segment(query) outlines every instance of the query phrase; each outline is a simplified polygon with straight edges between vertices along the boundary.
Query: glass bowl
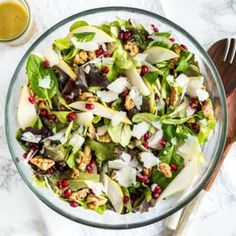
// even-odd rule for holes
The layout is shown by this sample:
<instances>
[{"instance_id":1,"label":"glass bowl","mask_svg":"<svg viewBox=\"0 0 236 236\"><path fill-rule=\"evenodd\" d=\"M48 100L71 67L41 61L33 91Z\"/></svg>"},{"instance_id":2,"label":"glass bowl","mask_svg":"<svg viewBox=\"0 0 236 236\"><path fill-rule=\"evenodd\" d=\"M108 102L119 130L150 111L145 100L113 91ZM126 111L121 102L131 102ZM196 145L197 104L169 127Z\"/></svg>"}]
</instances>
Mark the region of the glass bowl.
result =
<instances>
[{"instance_id":1,"label":"glass bowl","mask_svg":"<svg viewBox=\"0 0 236 236\"><path fill-rule=\"evenodd\" d=\"M224 91L219 74L208 55L195 39L187 32L174 23L156 14L144 10L124 7L107 7L84 11L69 17L55 25L46 32L30 47L21 60L15 72L11 81L6 100L5 123L7 140L12 157L20 174L28 186L36 196L52 209L71 220L87 225L109 229L126 229L144 226L162 220L183 207L195 197L204 186L209 179L220 158L224 145L226 134L227 120L226 101ZM92 24L99 24L105 21L113 20L117 17L126 19L130 18L145 25L155 24L161 31L171 31L173 36L180 42L188 46L189 49L194 52L205 77L205 83L210 93L211 100L212 99L217 120L217 125L208 142L204 147L205 161L196 179L192 185L191 189L185 198L179 199L180 193L162 201L146 213L135 213L124 215L120 215L111 211L106 211L104 216L90 210L85 210L80 207L76 208L72 208L66 203L58 198L48 189L41 188L33 184L32 173L30 166L22 159L23 151L15 139L15 133L18 128L18 125L16 113L21 87L26 81L25 66L28 55L34 52L39 52L56 38L65 36L70 26L75 20L85 20Z\"/></svg>"}]
</instances>

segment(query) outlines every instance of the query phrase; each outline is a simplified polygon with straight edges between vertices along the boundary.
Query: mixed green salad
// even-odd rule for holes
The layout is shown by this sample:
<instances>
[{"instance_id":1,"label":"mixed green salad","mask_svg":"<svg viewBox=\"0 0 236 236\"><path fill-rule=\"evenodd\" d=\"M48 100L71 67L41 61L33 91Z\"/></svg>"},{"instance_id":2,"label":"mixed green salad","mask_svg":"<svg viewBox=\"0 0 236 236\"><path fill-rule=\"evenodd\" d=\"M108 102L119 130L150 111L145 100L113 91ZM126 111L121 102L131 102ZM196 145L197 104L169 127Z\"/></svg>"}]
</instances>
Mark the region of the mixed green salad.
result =
<instances>
[{"instance_id":1,"label":"mixed green salad","mask_svg":"<svg viewBox=\"0 0 236 236\"><path fill-rule=\"evenodd\" d=\"M170 32L160 32L155 25L145 27L140 24L134 24L129 20L118 19L98 26L90 25L84 21L77 21L71 26L67 35L57 39L45 50L30 55L27 60L26 71L28 82L23 86L19 101L17 114L20 128L15 136L25 152L23 156L32 169L35 183L49 188L62 200L74 207L80 206L96 211L101 214L107 209L123 214L140 211L144 212L161 200L190 186L203 160L201 147L207 140L211 131L216 125L211 100L204 84L204 78L193 53L184 45L176 43Z\"/></svg>"}]
</instances>

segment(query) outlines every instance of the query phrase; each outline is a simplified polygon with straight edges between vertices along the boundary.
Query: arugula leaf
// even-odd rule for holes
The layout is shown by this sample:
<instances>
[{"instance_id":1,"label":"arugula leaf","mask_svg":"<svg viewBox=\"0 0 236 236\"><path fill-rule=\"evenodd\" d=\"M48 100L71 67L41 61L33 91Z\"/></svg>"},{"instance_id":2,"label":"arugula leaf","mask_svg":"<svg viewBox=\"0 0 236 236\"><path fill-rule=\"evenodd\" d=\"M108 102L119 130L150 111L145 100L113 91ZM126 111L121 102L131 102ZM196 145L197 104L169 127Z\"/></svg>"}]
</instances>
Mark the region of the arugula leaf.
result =
<instances>
[{"instance_id":1,"label":"arugula leaf","mask_svg":"<svg viewBox=\"0 0 236 236\"><path fill-rule=\"evenodd\" d=\"M183 125L177 125L176 130L176 134L177 138L181 140L185 140L188 136L189 134L191 135L195 135L195 133L190 129L186 126L182 124Z\"/></svg>"},{"instance_id":2,"label":"arugula leaf","mask_svg":"<svg viewBox=\"0 0 236 236\"><path fill-rule=\"evenodd\" d=\"M169 32L154 32L153 35L155 36L169 38L171 35L171 33Z\"/></svg>"},{"instance_id":3,"label":"arugula leaf","mask_svg":"<svg viewBox=\"0 0 236 236\"><path fill-rule=\"evenodd\" d=\"M188 67L189 69L189 65L188 61L192 58L193 54L192 53L188 51L183 51L182 49L181 54L179 60L177 63L177 68L174 70L177 72L183 72L187 71Z\"/></svg>"},{"instance_id":4,"label":"arugula leaf","mask_svg":"<svg viewBox=\"0 0 236 236\"><path fill-rule=\"evenodd\" d=\"M175 137L176 137L176 127L173 125L171 125L163 124L162 127L164 134L165 139L169 142L171 142L171 139Z\"/></svg>"},{"instance_id":5,"label":"arugula leaf","mask_svg":"<svg viewBox=\"0 0 236 236\"><path fill-rule=\"evenodd\" d=\"M73 23L70 27L70 32L76 29L77 28L81 27L82 26L86 26L89 24L85 21L77 21Z\"/></svg>"},{"instance_id":6,"label":"arugula leaf","mask_svg":"<svg viewBox=\"0 0 236 236\"><path fill-rule=\"evenodd\" d=\"M114 159L116 156L116 154L114 152L115 144L113 143L100 143L94 140L90 140L86 142L95 153L96 159L98 163L98 166L101 167L102 163L106 161Z\"/></svg>"},{"instance_id":7,"label":"arugula leaf","mask_svg":"<svg viewBox=\"0 0 236 236\"><path fill-rule=\"evenodd\" d=\"M81 43L88 42L92 41L96 34L97 33L91 32L82 32L80 33L74 33L73 35L76 39L78 42L83 42Z\"/></svg>"},{"instance_id":8,"label":"arugula leaf","mask_svg":"<svg viewBox=\"0 0 236 236\"><path fill-rule=\"evenodd\" d=\"M155 71L151 71L153 72L149 72L143 77L151 84L155 83L158 78L159 72Z\"/></svg>"},{"instance_id":9,"label":"arugula leaf","mask_svg":"<svg viewBox=\"0 0 236 236\"><path fill-rule=\"evenodd\" d=\"M68 38L59 38L54 41L54 46L61 51L66 49L70 48L71 44L71 43Z\"/></svg>"},{"instance_id":10,"label":"arugula leaf","mask_svg":"<svg viewBox=\"0 0 236 236\"><path fill-rule=\"evenodd\" d=\"M160 117L154 114L148 113L138 113L134 115L132 119L132 122L135 123L139 123L143 121L150 122L155 121L159 121L160 119Z\"/></svg>"},{"instance_id":11,"label":"arugula leaf","mask_svg":"<svg viewBox=\"0 0 236 236\"><path fill-rule=\"evenodd\" d=\"M47 68L49 69L43 67L42 64L44 60L41 58L37 56L32 54L33 55L30 55L27 61L26 70L27 75L30 85L32 89L36 94L38 96L42 98L47 99L50 103L50 99L57 93L58 87L58 83L57 78L55 74L51 68ZM43 88L39 87L39 83L41 79L42 80L47 76L51 77L50 78L50 88L48 89Z\"/></svg>"}]
</instances>

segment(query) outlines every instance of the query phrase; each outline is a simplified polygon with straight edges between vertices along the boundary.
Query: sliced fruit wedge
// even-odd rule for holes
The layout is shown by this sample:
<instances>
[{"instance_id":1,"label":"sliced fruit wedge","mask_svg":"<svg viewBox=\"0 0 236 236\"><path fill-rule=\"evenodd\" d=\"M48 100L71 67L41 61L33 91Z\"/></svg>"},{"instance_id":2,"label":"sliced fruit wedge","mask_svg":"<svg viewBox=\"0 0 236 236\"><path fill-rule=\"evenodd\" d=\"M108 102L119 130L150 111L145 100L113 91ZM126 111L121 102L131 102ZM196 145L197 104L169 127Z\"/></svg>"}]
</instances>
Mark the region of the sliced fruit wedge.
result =
<instances>
[{"instance_id":1,"label":"sliced fruit wedge","mask_svg":"<svg viewBox=\"0 0 236 236\"><path fill-rule=\"evenodd\" d=\"M129 79L131 83L135 88L136 86L138 90L143 96L147 96L150 95L150 92L143 80L142 78L136 69L126 70L126 75Z\"/></svg>"},{"instance_id":2,"label":"sliced fruit wedge","mask_svg":"<svg viewBox=\"0 0 236 236\"><path fill-rule=\"evenodd\" d=\"M35 107L28 99L29 99L30 95L27 85L25 84L22 89L19 101L17 113L18 123L19 121L20 128L25 129L25 128L30 126L33 121L37 118L37 115Z\"/></svg>"},{"instance_id":3,"label":"sliced fruit wedge","mask_svg":"<svg viewBox=\"0 0 236 236\"><path fill-rule=\"evenodd\" d=\"M144 52L144 53L149 55L146 57L146 61L152 64L155 64L164 61L169 60L180 56L176 54L176 53L169 49L161 47L156 46L152 46L154 47L151 47L145 51Z\"/></svg>"},{"instance_id":4,"label":"sliced fruit wedge","mask_svg":"<svg viewBox=\"0 0 236 236\"><path fill-rule=\"evenodd\" d=\"M73 37L73 34L78 33L90 32L95 33L95 35L92 40L92 42L97 43L105 43L114 42L115 40L109 35L103 31L93 26L87 25L89 26L84 26L77 28L71 32L69 33L68 37L71 38Z\"/></svg>"},{"instance_id":5,"label":"sliced fruit wedge","mask_svg":"<svg viewBox=\"0 0 236 236\"><path fill-rule=\"evenodd\" d=\"M117 213L122 213L124 205L123 201L124 195L119 185L119 184L114 181L108 176L104 173L102 171L101 176L101 180L103 184L105 191L106 194L112 205Z\"/></svg>"},{"instance_id":6,"label":"sliced fruit wedge","mask_svg":"<svg viewBox=\"0 0 236 236\"><path fill-rule=\"evenodd\" d=\"M90 109L92 110L86 108L86 104L89 102L81 101L76 101L78 102L71 103L69 106L74 109L82 111L87 111L85 112L91 111L92 113L92 114L100 116L105 118L112 119L118 114L119 114L119 112L105 106L96 102L92 103L88 103L93 105L93 109ZM131 121L126 117L124 117L122 121L122 122L127 124L131 124Z\"/></svg>"},{"instance_id":7,"label":"sliced fruit wedge","mask_svg":"<svg viewBox=\"0 0 236 236\"><path fill-rule=\"evenodd\" d=\"M90 111L85 112L77 113L76 116L77 116L76 121L79 125L85 125L89 123L94 117L93 113Z\"/></svg>"},{"instance_id":8,"label":"sliced fruit wedge","mask_svg":"<svg viewBox=\"0 0 236 236\"><path fill-rule=\"evenodd\" d=\"M76 79L77 77L75 73L67 63L61 58L59 56L52 48L49 48L43 52L43 56L48 60L51 67L56 65L57 66L68 75L73 79Z\"/></svg>"}]
</instances>

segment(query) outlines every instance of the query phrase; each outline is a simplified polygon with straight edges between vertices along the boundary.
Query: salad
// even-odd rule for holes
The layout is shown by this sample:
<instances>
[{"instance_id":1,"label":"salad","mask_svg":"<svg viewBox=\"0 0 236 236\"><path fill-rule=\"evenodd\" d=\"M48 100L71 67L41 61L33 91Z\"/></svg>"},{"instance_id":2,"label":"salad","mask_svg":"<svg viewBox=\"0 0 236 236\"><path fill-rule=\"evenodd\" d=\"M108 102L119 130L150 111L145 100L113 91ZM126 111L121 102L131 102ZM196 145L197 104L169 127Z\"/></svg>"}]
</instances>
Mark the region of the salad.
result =
<instances>
[{"instance_id":1,"label":"salad","mask_svg":"<svg viewBox=\"0 0 236 236\"><path fill-rule=\"evenodd\" d=\"M19 101L17 115L20 127L16 134L17 140L25 151L23 157L32 168L34 182L42 187L47 187L61 199L72 207L80 206L102 214L107 210L112 210L119 214L125 214L133 212L145 212L164 198L188 188L197 174L204 159L202 149L216 123L210 98L204 83L204 78L194 55L185 45L176 43L170 32L160 32L155 25L145 27L140 24L135 24L130 20L117 19L97 26L91 25L84 21L77 21L71 26L67 35L55 39L45 50L29 55L26 66L27 83L23 85Z\"/></svg>"}]
</instances>

